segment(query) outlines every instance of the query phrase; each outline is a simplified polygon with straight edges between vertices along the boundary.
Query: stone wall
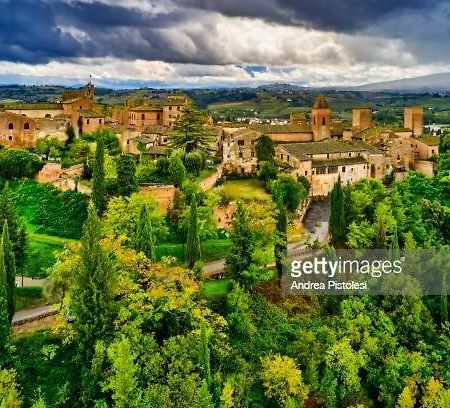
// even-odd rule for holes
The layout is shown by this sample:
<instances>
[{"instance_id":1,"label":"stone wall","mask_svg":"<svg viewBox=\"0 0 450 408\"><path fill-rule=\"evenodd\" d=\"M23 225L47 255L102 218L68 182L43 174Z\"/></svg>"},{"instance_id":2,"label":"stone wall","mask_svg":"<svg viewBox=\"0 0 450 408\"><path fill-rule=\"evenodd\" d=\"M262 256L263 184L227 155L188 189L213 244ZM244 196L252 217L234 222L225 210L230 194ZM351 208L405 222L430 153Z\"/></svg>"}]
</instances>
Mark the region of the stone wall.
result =
<instances>
[{"instance_id":1,"label":"stone wall","mask_svg":"<svg viewBox=\"0 0 450 408\"><path fill-rule=\"evenodd\" d=\"M58 182L64 179L79 177L81 177L83 173L83 165L79 164L72 166L68 168L62 168L60 163L46 163L44 166L36 176L35 178L38 182L45 183L53 183Z\"/></svg>"},{"instance_id":2,"label":"stone wall","mask_svg":"<svg viewBox=\"0 0 450 408\"><path fill-rule=\"evenodd\" d=\"M142 184L139 188L139 192L145 195L149 195L154 197L158 206L162 211L166 211L172 208L175 196L177 189L172 185L162 185Z\"/></svg>"}]
</instances>

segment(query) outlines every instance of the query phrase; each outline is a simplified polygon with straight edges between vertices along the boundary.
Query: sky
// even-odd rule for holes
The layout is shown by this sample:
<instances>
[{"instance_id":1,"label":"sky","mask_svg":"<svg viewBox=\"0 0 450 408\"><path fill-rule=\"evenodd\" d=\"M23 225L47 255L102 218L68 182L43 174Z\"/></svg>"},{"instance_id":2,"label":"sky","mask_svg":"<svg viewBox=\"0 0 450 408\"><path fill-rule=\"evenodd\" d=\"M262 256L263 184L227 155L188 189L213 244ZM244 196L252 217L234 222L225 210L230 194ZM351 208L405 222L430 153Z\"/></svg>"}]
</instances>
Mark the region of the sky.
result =
<instances>
[{"instance_id":1,"label":"sky","mask_svg":"<svg viewBox=\"0 0 450 408\"><path fill-rule=\"evenodd\" d=\"M303 86L350 86L450 71L450 0L0 0L0 84L46 84L77 85L88 81L91 74L94 83L99 86L122 88L147 86L158 87L210 87L253 86L276 82L291 83Z\"/></svg>"}]
</instances>

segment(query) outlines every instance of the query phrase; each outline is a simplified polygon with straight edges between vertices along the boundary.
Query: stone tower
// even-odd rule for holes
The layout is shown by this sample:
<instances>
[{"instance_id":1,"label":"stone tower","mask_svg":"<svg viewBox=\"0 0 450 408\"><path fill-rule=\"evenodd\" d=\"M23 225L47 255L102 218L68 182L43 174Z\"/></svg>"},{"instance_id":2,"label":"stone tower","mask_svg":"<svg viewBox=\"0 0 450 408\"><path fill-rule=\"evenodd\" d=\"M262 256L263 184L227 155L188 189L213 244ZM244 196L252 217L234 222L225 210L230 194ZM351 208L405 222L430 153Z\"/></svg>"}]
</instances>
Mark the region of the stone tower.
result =
<instances>
[{"instance_id":1,"label":"stone tower","mask_svg":"<svg viewBox=\"0 0 450 408\"><path fill-rule=\"evenodd\" d=\"M360 108L356 108L352 110L352 127L356 129L361 130L366 129L372 127L373 123L373 121L372 108L368 107L364 107Z\"/></svg>"},{"instance_id":2,"label":"stone tower","mask_svg":"<svg viewBox=\"0 0 450 408\"><path fill-rule=\"evenodd\" d=\"M319 95L316 99L314 106L311 113L311 126L313 134L313 141L318 141L330 138L331 134L331 111L324 95Z\"/></svg>"},{"instance_id":3,"label":"stone tower","mask_svg":"<svg viewBox=\"0 0 450 408\"><path fill-rule=\"evenodd\" d=\"M423 133L424 119L424 115L423 108L419 107L404 107L404 127L412 130L414 136L421 136Z\"/></svg>"}]
</instances>

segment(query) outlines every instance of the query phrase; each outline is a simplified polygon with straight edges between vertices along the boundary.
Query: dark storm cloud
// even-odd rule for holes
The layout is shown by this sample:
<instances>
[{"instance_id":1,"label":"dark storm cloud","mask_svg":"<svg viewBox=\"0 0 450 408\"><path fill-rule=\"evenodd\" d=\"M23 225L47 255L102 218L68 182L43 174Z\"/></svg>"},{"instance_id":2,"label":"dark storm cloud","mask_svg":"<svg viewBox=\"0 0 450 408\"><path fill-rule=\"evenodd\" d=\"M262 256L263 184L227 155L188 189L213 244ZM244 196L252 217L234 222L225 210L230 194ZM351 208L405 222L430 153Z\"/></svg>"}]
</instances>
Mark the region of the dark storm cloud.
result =
<instances>
[{"instance_id":1,"label":"dark storm cloud","mask_svg":"<svg viewBox=\"0 0 450 408\"><path fill-rule=\"evenodd\" d=\"M115 0L89 1L70 0L0 0L0 60L31 63L43 63L53 60L64 60L85 57L111 57L125 59L161 60L172 63L218 64L261 63L260 59L251 62L251 57L235 60L220 49L222 44L215 44L214 40L217 36L216 13L226 16L261 19L272 23L310 27L323 31L354 33L379 25L387 18L404 13L422 11L427 12L449 0L251 0L159 0L158 6L168 6L165 12L153 13L148 10L122 6ZM184 26L182 41L177 37L179 26ZM380 35L390 36L389 25Z\"/></svg>"},{"instance_id":2,"label":"dark storm cloud","mask_svg":"<svg viewBox=\"0 0 450 408\"><path fill-rule=\"evenodd\" d=\"M440 4L449 3L448 0L313 0L226 0L219 1L214 0L173 0L181 7L215 11L228 16L236 17L241 16L259 18L272 22L285 24L309 26L321 30L340 32L351 32L365 28L369 25L375 24L383 18L402 12L422 10L426 12Z\"/></svg>"}]
</instances>

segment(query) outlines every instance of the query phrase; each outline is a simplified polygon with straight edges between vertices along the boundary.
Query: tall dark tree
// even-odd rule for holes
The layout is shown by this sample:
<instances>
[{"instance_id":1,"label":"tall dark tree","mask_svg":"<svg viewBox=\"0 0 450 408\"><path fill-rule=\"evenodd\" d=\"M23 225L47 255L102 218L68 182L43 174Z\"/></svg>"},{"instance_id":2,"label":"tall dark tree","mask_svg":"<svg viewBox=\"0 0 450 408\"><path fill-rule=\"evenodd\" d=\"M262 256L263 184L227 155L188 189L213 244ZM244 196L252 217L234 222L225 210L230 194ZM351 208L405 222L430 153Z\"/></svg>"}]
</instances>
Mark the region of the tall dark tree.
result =
<instances>
[{"instance_id":1,"label":"tall dark tree","mask_svg":"<svg viewBox=\"0 0 450 408\"><path fill-rule=\"evenodd\" d=\"M81 260L79 266L75 271L72 288L70 310L73 315L79 348L79 356L82 366L86 368L89 364L93 356L96 341L107 338L113 328L112 322L114 274L109 261L102 247L101 241L102 235L101 224L94 207L90 205L88 212L88 217L84 229L84 235L82 239Z\"/></svg>"},{"instance_id":2,"label":"tall dark tree","mask_svg":"<svg viewBox=\"0 0 450 408\"><path fill-rule=\"evenodd\" d=\"M277 271L278 277L281 278L283 269L283 262L287 254L287 230L288 222L287 211L286 206L281 203L278 203L277 228L277 240L274 247L274 251Z\"/></svg>"},{"instance_id":3,"label":"tall dark tree","mask_svg":"<svg viewBox=\"0 0 450 408\"><path fill-rule=\"evenodd\" d=\"M138 191L138 185L136 175L136 166L135 159L133 155L123 155L118 158L117 164L117 177L118 191L119 195L124 196L130 196L134 192Z\"/></svg>"},{"instance_id":4,"label":"tall dark tree","mask_svg":"<svg viewBox=\"0 0 450 408\"><path fill-rule=\"evenodd\" d=\"M74 141L76 136L75 131L72 125L73 124L68 124L67 128L66 129L66 134L67 138L65 144L67 146L68 146Z\"/></svg>"},{"instance_id":5,"label":"tall dark tree","mask_svg":"<svg viewBox=\"0 0 450 408\"><path fill-rule=\"evenodd\" d=\"M168 146L174 149L180 149L186 154L197 152L209 155L212 151L214 139L214 130L205 125L205 114L192 105L189 105L184 109L182 114L174 124L169 136Z\"/></svg>"},{"instance_id":6,"label":"tall dark tree","mask_svg":"<svg viewBox=\"0 0 450 408\"><path fill-rule=\"evenodd\" d=\"M5 220L4 224L1 238L1 242L3 247L3 260L6 276L6 283L8 310L9 320L11 323L15 310L15 279L16 275L15 258L13 250L12 244L9 237L9 231L7 221Z\"/></svg>"},{"instance_id":7,"label":"tall dark tree","mask_svg":"<svg viewBox=\"0 0 450 408\"><path fill-rule=\"evenodd\" d=\"M147 205L143 204L141 207L138 221L137 221L135 234L134 243L136 251L142 252L152 261L156 261L155 246L155 239L151 219L149 214Z\"/></svg>"},{"instance_id":8,"label":"tall dark tree","mask_svg":"<svg viewBox=\"0 0 450 408\"><path fill-rule=\"evenodd\" d=\"M271 138L267 135L263 135L257 140L255 148L258 162L266 161L267 162L273 162L275 154L274 144Z\"/></svg>"},{"instance_id":9,"label":"tall dark tree","mask_svg":"<svg viewBox=\"0 0 450 408\"><path fill-rule=\"evenodd\" d=\"M9 364L10 360L11 333L8 309L8 286L5 265L4 261L3 244L4 243L0 242L0 310L0 368L2 368Z\"/></svg>"},{"instance_id":10,"label":"tall dark tree","mask_svg":"<svg viewBox=\"0 0 450 408\"><path fill-rule=\"evenodd\" d=\"M23 267L25 261L27 245L27 239L26 230L13 205L8 182L6 182L1 195L0 196L0 225L3 226L4 222L7 222L9 231L9 235L12 245L14 254L16 267L19 268Z\"/></svg>"},{"instance_id":11,"label":"tall dark tree","mask_svg":"<svg viewBox=\"0 0 450 408\"><path fill-rule=\"evenodd\" d=\"M229 254L226 259L225 268L228 275L236 281L243 283L242 273L249 270L253 262L253 253L255 249L255 238L245 209L241 202L238 202L234 217L232 224L232 229L230 234L231 246Z\"/></svg>"},{"instance_id":12,"label":"tall dark tree","mask_svg":"<svg viewBox=\"0 0 450 408\"><path fill-rule=\"evenodd\" d=\"M335 183L331 193L330 203L331 209L330 207L329 229L331 236L333 242L336 247L341 247L345 244L346 238L347 226L346 228L345 205L344 196L342 187L340 177L338 177L338 181Z\"/></svg>"},{"instance_id":13,"label":"tall dark tree","mask_svg":"<svg viewBox=\"0 0 450 408\"><path fill-rule=\"evenodd\" d=\"M97 211L98 215L102 215L105 210L106 202L105 195L106 191L105 186L105 163L104 165L105 158L104 156L105 152L104 141L101 137L97 139L97 144L93 169L93 182L92 193L91 197Z\"/></svg>"},{"instance_id":14,"label":"tall dark tree","mask_svg":"<svg viewBox=\"0 0 450 408\"><path fill-rule=\"evenodd\" d=\"M200 260L201 256L201 248L200 243L198 222L197 205L197 199L195 193L192 196L189 212L189 221L187 234L186 249L186 261L189 268L192 268L196 262Z\"/></svg>"}]
</instances>

